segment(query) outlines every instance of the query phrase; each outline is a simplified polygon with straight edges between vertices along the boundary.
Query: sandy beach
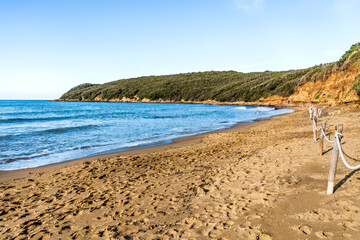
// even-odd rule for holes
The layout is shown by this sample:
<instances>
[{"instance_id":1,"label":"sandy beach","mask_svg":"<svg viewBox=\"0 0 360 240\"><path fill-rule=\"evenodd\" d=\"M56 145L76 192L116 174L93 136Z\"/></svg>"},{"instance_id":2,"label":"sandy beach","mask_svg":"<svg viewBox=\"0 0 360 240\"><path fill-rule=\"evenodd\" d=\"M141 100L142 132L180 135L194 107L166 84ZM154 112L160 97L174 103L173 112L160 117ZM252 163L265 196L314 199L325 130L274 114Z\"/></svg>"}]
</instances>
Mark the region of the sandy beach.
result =
<instances>
[{"instance_id":1,"label":"sandy beach","mask_svg":"<svg viewBox=\"0 0 360 240\"><path fill-rule=\"evenodd\" d=\"M325 142L325 154L320 157L318 143L312 139L312 122L309 118L307 108L299 108L293 113L262 120L252 124L240 125L227 130L181 139L172 144L79 160L27 170L0 172L0 239L195 239L360 239L360 172L347 169L339 158L336 180L336 192L332 195L326 195L327 182L332 145ZM338 107L324 109L324 115L318 122L327 121L327 128L333 140L335 124L340 123L344 125L343 147L351 165L360 163L360 138L360 110L343 111Z\"/></svg>"}]
</instances>

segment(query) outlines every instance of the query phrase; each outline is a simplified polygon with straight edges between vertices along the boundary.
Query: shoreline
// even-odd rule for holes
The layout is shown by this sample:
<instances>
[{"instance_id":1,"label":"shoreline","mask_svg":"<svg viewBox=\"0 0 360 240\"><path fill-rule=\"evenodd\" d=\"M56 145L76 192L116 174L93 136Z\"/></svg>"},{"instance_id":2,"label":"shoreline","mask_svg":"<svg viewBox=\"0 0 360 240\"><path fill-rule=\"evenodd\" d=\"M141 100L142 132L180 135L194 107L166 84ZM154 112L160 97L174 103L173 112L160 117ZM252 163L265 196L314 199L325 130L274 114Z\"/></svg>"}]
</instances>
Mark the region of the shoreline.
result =
<instances>
[{"instance_id":1,"label":"shoreline","mask_svg":"<svg viewBox=\"0 0 360 240\"><path fill-rule=\"evenodd\" d=\"M55 100L50 100L48 101L61 102L92 102L115 103L172 103L189 104L193 104L216 105L222 105L227 106L225 105L243 106L266 107L274 107L277 109L286 108L299 107L303 107L307 105L309 103L298 102L300 103L283 103L261 102L246 102L242 101L238 102L221 102L212 100L204 101L176 101L154 100L146 100L146 101L130 99L124 101L122 100L113 99L105 100L88 100L66 99L53 99Z\"/></svg>"},{"instance_id":2,"label":"shoreline","mask_svg":"<svg viewBox=\"0 0 360 240\"><path fill-rule=\"evenodd\" d=\"M26 178L33 176L33 175L60 169L68 167L88 161L94 161L99 159L110 158L120 156L128 156L139 155L158 152L165 151L169 149L176 149L184 147L193 145L194 144L201 143L203 138L208 135L227 132L241 131L245 130L262 123L265 121L270 121L274 118L284 116L295 112L298 110L295 108L301 108L301 106L297 106L293 108L287 108L295 111L294 112L288 113L283 114L266 118L262 118L254 120L254 122L246 123L241 123L225 129L212 131L189 136L182 137L178 138L170 139L170 143L146 147L141 147L134 149L122 151L79 158L68 160L63 162L53 163L41 166L29 168L10 170L0 170L0 183L4 183L9 181L21 179ZM283 107L267 106L270 107L274 107L277 109L287 107Z\"/></svg>"}]
</instances>

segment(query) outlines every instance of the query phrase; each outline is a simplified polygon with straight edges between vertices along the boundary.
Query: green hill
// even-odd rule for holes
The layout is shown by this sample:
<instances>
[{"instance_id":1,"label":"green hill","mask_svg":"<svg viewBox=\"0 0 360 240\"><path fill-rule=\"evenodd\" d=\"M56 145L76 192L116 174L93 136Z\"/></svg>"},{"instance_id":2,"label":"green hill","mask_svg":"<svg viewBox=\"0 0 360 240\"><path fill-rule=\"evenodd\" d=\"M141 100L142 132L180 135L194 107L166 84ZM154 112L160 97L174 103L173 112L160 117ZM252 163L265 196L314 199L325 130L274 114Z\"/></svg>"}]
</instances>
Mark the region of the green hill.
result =
<instances>
[{"instance_id":1,"label":"green hill","mask_svg":"<svg viewBox=\"0 0 360 240\"><path fill-rule=\"evenodd\" d=\"M333 63L315 66L306 69L275 72L267 71L263 72L245 73L230 71L215 71L179 74L159 76L150 76L119 80L110 82L103 84L82 84L73 88L61 96L60 100L106 101L125 98L132 99L143 99L173 101L197 101L214 100L222 102L243 101L257 101L261 98L265 98L272 95L289 96L294 93L296 87L310 81L314 81L319 79L324 80L332 73L338 71L345 71L354 63L359 61L360 57L359 49L360 43L356 43L342 57L339 61Z\"/></svg>"}]
</instances>

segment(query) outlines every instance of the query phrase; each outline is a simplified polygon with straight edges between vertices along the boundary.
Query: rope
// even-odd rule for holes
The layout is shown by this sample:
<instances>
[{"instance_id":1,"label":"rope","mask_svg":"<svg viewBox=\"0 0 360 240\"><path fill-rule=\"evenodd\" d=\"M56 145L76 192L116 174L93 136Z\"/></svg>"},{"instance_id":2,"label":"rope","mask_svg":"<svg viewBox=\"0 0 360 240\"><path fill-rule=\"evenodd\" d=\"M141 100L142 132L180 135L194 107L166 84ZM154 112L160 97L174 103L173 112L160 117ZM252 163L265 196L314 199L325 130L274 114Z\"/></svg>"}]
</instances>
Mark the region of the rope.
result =
<instances>
[{"instance_id":1,"label":"rope","mask_svg":"<svg viewBox=\"0 0 360 240\"><path fill-rule=\"evenodd\" d=\"M334 141L329 140L326 135L322 126L320 128L322 133L326 140L330 143L334 143Z\"/></svg>"},{"instance_id":2,"label":"rope","mask_svg":"<svg viewBox=\"0 0 360 240\"><path fill-rule=\"evenodd\" d=\"M319 129L318 127L317 129L316 124L314 119L313 123L313 127L316 131L320 131L320 129L322 134L329 143L334 143L334 141L332 141L328 138L327 137L325 133L323 128L322 127L321 125Z\"/></svg>"},{"instance_id":3,"label":"rope","mask_svg":"<svg viewBox=\"0 0 360 240\"><path fill-rule=\"evenodd\" d=\"M316 123L314 118L313 121L313 129L317 131L320 131L321 129L321 133L324 137L329 143L334 143L335 141L338 146L339 152L339 153L343 162L346 167L352 170L355 170L360 169L360 164L355 166L351 166L346 160L343 152L341 146L340 139L339 135L340 136L343 134L336 132L335 135L335 139L336 140L332 141L329 139L328 139L322 126L319 127L321 128L317 128ZM310 113L310 108L309 111Z\"/></svg>"},{"instance_id":4,"label":"rope","mask_svg":"<svg viewBox=\"0 0 360 240\"><path fill-rule=\"evenodd\" d=\"M316 125L315 120L313 120L313 126L314 130L319 131L321 130L317 128Z\"/></svg>"},{"instance_id":5,"label":"rope","mask_svg":"<svg viewBox=\"0 0 360 240\"><path fill-rule=\"evenodd\" d=\"M360 164L356 166L352 166L348 164L345 158L342 150L341 145L339 138L339 135L343 135L339 133L336 133L335 136L336 140L339 150L340 155L344 164L345 164L345 166L352 170L360 169Z\"/></svg>"}]
</instances>

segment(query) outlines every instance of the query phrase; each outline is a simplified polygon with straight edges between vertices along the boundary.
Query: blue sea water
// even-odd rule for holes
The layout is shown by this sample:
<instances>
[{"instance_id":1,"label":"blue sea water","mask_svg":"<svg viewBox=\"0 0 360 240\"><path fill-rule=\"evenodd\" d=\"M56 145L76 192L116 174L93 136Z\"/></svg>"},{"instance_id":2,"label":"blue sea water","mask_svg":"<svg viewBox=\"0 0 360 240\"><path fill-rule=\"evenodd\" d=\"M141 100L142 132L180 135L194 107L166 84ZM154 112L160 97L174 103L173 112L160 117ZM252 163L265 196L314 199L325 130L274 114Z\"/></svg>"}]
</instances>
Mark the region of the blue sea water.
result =
<instances>
[{"instance_id":1,"label":"blue sea water","mask_svg":"<svg viewBox=\"0 0 360 240\"><path fill-rule=\"evenodd\" d=\"M0 170L10 170L40 166L88 156L125 150L147 146L169 143L174 138L193 135L216 130L225 129L240 123L248 123L260 118L265 118L290 112L293 110L285 109L274 110L274 108L262 107L229 106L194 104L158 103L112 103L90 102L65 102L14 100L0 100Z\"/></svg>"}]
</instances>

